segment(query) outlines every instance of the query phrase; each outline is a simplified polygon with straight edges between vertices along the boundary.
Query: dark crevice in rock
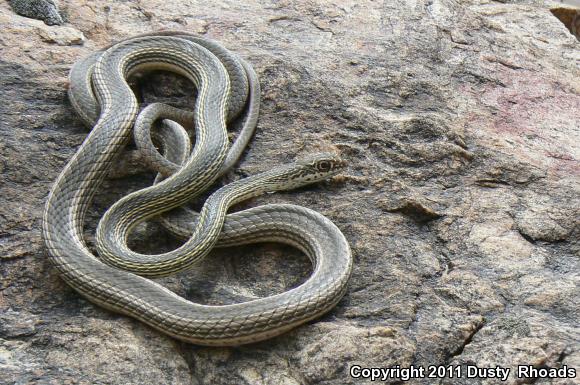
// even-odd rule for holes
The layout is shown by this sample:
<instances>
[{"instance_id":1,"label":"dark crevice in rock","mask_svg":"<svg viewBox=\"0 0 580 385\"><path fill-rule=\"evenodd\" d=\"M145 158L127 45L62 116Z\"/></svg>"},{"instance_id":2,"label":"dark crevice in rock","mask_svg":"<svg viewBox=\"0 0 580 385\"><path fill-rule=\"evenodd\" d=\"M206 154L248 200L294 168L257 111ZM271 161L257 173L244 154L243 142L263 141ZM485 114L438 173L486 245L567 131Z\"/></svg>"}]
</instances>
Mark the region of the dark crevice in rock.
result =
<instances>
[{"instance_id":1,"label":"dark crevice in rock","mask_svg":"<svg viewBox=\"0 0 580 385\"><path fill-rule=\"evenodd\" d=\"M202 383L202 378L196 378L195 353L195 349L192 344L184 342L177 342L176 347L180 356L182 357L188 368L190 374L192 378L192 384L198 383Z\"/></svg>"},{"instance_id":2,"label":"dark crevice in rock","mask_svg":"<svg viewBox=\"0 0 580 385\"><path fill-rule=\"evenodd\" d=\"M570 355L571 352L566 349L562 350L562 351L558 357L556 361L558 364L562 364L562 363L566 357Z\"/></svg>"},{"instance_id":3,"label":"dark crevice in rock","mask_svg":"<svg viewBox=\"0 0 580 385\"><path fill-rule=\"evenodd\" d=\"M478 185L483 187L494 188L501 186L499 185L505 186L509 186L511 185L507 182L502 180L492 179L488 179L484 178L482 179L478 179L474 182Z\"/></svg>"},{"instance_id":4,"label":"dark crevice in rock","mask_svg":"<svg viewBox=\"0 0 580 385\"><path fill-rule=\"evenodd\" d=\"M536 240L532 237L527 234L520 229L518 228L516 229L518 232L524 239L532 244L535 244L536 242Z\"/></svg>"},{"instance_id":5,"label":"dark crevice in rock","mask_svg":"<svg viewBox=\"0 0 580 385\"><path fill-rule=\"evenodd\" d=\"M560 239L556 239L544 236L536 235L531 235L525 230L519 227L516 227L516 231L525 239L529 242L535 245L561 245L559 244L565 245L570 243L570 239L574 239L572 235L567 235L564 239L564 237Z\"/></svg>"},{"instance_id":6,"label":"dark crevice in rock","mask_svg":"<svg viewBox=\"0 0 580 385\"><path fill-rule=\"evenodd\" d=\"M561 7L563 8L554 8L550 10L553 15L564 24L570 33L576 37L580 42L580 9L576 9L571 7L567 8Z\"/></svg>"},{"instance_id":7,"label":"dark crevice in rock","mask_svg":"<svg viewBox=\"0 0 580 385\"><path fill-rule=\"evenodd\" d=\"M485 325L485 321L482 322L477 324L475 328L467 337L464 341L461 346L460 346L454 351L449 353L446 358L445 361L445 365L447 365L451 363L451 361L462 354L466 346L468 346L472 341L474 337Z\"/></svg>"},{"instance_id":8,"label":"dark crevice in rock","mask_svg":"<svg viewBox=\"0 0 580 385\"><path fill-rule=\"evenodd\" d=\"M443 215L436 212L432 209L421 203L416 200L408 199L404 199L401 204L395 207L389 208L384 209L389 212L399 212L408 216L414 220L420 223L425 223L437 219L441 218Z\"/></svg>"}]
</instances>

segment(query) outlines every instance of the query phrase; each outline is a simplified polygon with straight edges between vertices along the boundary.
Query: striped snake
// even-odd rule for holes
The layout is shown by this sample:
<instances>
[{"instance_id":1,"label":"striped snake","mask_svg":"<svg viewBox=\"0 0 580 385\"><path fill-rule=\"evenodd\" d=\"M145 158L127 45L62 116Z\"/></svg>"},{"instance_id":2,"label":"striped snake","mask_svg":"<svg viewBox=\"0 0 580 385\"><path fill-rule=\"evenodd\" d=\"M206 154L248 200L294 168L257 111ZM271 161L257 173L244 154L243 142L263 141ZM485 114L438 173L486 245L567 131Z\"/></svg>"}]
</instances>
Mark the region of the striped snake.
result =
<instances>
[{"instance_id":1,"label":"striped snake","mask_svg":"<svg viewBox=\"0 0 580 385\"><path fill-rule=\"evenodd\" d=\"M162 32L142 35L123 41L78 61L71 69L69 95L71 103L82 119L93 127L90 133L56 180L47 200L43 221L43 236L52 262L64 280L87 299L110 310L133 317L177 339L203 345L237 345L270 338L323 314L333 307L345 293L352 266L350 249L342 233L332 222L317 212L300 206L285 204L269 204L226 215L228 208L237 202L262 193L290 189L330 177L344 168L343 160L332 154L318 154L224 186L209 197L198 214L181 208L164 219L169 228L187 240L178 249L160 255L142 255L127 248L127 238L132 228L141 222L180 206L206 189L237 160L253 132L257 119L259 88L255 74L249 65L214 42L180 32ZM283 293L242 303L218 306L203 305L188 301L146 277L157 277L186 269L207 255L212 248L271 241L288 244L304 252L312 261L313 273L303 284ZM84 216L97 189L130 139L135 124L136 143L147 160L160 174L157 184L123 197L104 214L97 228L98 259L88 248L83 238ZM198 88L193 114L165 106L150 105L139 115L139 102L126 81L134 74L155 69L167 70L183 75ZM165 119L161 136L166 158L161 158L150 141L148 125L160 118ZM242 110L246 108L239 137L229 150L226 124ZM190 125L195 126L195 146L190 152L182 125Z\"/></svg>"}]
</instances>

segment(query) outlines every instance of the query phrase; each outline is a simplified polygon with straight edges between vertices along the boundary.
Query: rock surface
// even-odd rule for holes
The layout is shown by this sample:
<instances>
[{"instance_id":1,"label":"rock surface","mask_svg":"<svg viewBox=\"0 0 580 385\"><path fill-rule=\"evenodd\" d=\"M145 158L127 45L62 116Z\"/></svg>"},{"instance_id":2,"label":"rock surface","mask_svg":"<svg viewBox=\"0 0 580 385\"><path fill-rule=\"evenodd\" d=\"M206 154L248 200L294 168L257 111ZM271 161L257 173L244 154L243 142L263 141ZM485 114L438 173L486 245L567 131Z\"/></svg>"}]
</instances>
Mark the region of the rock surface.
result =
<instances>
[{"instance_id":1,"label":"rock surface","mask_svg":"<svg viewBox=\"0 0 580 385\"><path fill-rule=\"evenodd\" d=\"M8 0L14 12L19 15L44 21L48 25L62 25L64 21L56 3L52 0Z\"/></svg>"},{"instance_id":2,"label":"rock surface","mask_svg":"<svg viewBox=\"0 0 580 385\"><path fill-rule=\"evenodd\" d=\"M0 96L0 162L2 192L0 214L0 384L363 384L372 382L348 376L351 365L379 367L445 365L502 366L512 368L509 379L414 379L409 384L572 384L579 379L517 379L513 371L517 365L580 367L579 219L580 215L580 43L553 14L554 3L537 1L271 1L165 2L150 0L120 2L60 1L68 24L50 27L39 21L15 15L6 3L0 3ZM214 38L252 62L261 78L263 106L258 131L241 163L228 179L254 174L308 152L335 149L350 161L350 168L343 177L301 190L259 197L244 205L278 202L301 204L322 212L342 229L353 249L355 267L348 293L336 308L321 318L273 340L236 348L204 348L176 342L133 320L106 311L84 300L61 280L47 259L40 232L43 205L51 184L87 133L66 99L67 73L74 60L118 39L158 29L182 29ZM197 270L164 280L166 286L190 299L209 304L228 303L278 293L301 283L309 274L309 263L299 252L279 245L259 245L214 253ZM153 178L128 154L121 168L132 168L130 177L108 179L87 218L87 239L105 208L128 191L146 186ZM194 91L184 80L157 73L145 90L150 99L188 104ZM177 245L154 223L139 228L133 240L140 250L158 251Z\"/></svg>"}]
</instances>

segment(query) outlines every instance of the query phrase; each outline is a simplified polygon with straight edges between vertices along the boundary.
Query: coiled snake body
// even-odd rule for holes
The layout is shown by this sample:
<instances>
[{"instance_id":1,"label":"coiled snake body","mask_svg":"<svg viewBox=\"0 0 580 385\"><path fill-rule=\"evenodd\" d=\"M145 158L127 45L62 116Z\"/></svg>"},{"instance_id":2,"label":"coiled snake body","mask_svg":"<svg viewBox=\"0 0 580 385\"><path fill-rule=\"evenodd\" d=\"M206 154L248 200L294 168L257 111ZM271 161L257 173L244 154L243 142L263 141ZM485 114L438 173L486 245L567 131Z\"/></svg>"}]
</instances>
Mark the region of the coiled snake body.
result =
<instances>
[{"instance_id":1,"label":"coiled snake body","mask_svg":"<svg viewBox=\"0 0 580 385\"><path fill-rule=\"evenodd\" d=\"M235 162L250 137L257 118L257 82L251 67L215 43L183 33L168 32L141 36L123 41L79 62L71 72L70 100L82 118L94 128L55 182L46 205L43 221L43 234L51 260L67 283L88 299L108 309L134 317L165 333L181 340L204 345L234 345L257 341L277 335L324 313L334 306L344 294L352 266L350 249L342 233L332 222L317 212L300 206L280 204L262 206L226 215L229 205L260 193L292 188L324 179L340 171L344 164L336 155L322 154L226 185L208 199L199 214L185 211L186 218L167 224L178 234L187 239L183 246L171 252L153 256L135 253L126 246L127 235L135 225L149 218L181 205L204 190ZM133 72L146 69L165 69L184 75L196 85L198 92L193 115L196 139L192 153L183 143L173 158L177 165L158 168L165 178L149 188L129 194L111 207L100 221L97 233L97 245L102 262L86 246L82 233L84 216L95 192L129 139L138 113L138 103L126 80ZM190 302L144 276L161 276L186 269L203 257L215 246L223 247L266 241L282 242L298 248L309 256L313 264L313 273L306 282L284 293L237 304L212 306ZM229 152L225 120L236 115L245 105L239 96L247 93L249 79L250 99L240 136ZM166 111L162 112L142 112L137 120L151 120L161 117L186 121L192 114ZM177 143L182 135L175 129L174 137ZM150 152L157 151L151 146L141 145Z\"/></svg>"}]
</instances>

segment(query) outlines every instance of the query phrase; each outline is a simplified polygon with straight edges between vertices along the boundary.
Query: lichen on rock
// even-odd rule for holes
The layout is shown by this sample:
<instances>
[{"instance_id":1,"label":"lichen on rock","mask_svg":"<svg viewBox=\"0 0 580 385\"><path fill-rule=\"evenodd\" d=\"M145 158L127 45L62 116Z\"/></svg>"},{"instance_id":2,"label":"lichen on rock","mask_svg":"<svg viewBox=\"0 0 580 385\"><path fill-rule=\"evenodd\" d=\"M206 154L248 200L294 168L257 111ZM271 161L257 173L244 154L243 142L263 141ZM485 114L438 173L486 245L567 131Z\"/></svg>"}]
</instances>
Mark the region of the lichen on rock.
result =
<instances>
[{"instance_id":1,"label":"lichen on rock","mask_svg":"<svg viewBox=\"0 0 580 385\"><path fill-rule=\"evenodd\" d=\"M8 0L14 12L22 16L28 17L44 21L48 25L62 25L64 21L54 0Z\"/></svg>"}]
</instances>

